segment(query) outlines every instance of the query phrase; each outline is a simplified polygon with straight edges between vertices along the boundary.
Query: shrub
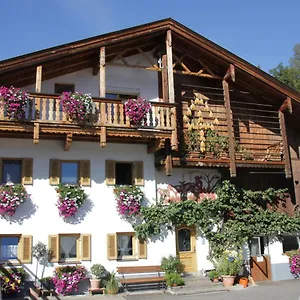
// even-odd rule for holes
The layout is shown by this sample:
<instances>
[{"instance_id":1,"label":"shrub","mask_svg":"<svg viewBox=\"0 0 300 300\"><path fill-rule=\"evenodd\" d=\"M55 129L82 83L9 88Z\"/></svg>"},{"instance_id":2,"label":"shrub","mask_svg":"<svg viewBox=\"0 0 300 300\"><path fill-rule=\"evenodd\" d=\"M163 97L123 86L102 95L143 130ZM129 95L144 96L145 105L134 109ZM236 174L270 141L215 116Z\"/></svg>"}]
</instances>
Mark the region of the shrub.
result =
<instances>
[{"instance_id":1,"label":"shrub","mask_svg":"<svg viewBox=\"0 0 300 300\"><path fill-rule=\"evenodd\" d=\"M13 216L21 203L24 203L29 196L25 188L20 184L15 184L17 185L4 185L0 186L0 214L4 215Z\"/></svg>"},{"instance_id":2,"label":"shrub","mask_svg":"<svg viewBox=\"0 0 300 300\"><path fill-rule=\"evenodd\" d=\"M235 251L225 251L225 252L220 258L218 262L218 264L217 271L218 271L220 275L227 275L234 276L238 274L241 270L242 269L243 261L240 254L239 254Z\"/></svg>"},{"instance_id":3,"label":"shrub","mask_svg":"<svg viewBox=\"0 0 300 300\"><path fill-rule=\"evenodd\" d=\"M106 271L105 267L100 264L96 264L92 265L91 269L91 273L98 279L99 279L104 275Z\"/></svg>"},{"instance_id":4,"label":"shrub","mask_svg":"<svg viewBox=\"0 0 300 300\"><path fill-rule=\"evenodd\" d=\"M20 268L4 268L0 270L1 291L5 294L10 295L8 294L19 293L24 288L24 284L27 277L27 275L24 269L20 267Z\"/></svg>"},{"instance_id":5,"label":"shrub","mask_svg":"<svg viewBox=\"0 0 300 300\"><path fill-rule=\"evenodd\" d=\"M297 252L293 252L289 257L289 263L290 271L295 278L296 278L300 277L300 251L298 250Z\"/></svg>"},{"instance_id":6,"label":"shrub","mask_svg":"<svg viewBox=\"0 0 300 300\"><path fill-rule=\"evenodd\" d=\"M29 100L29 94L23 91L19 88L16 88L12 86L9 88L3 86L1 87L0 88L0 98L2 98L2 101L6 110L8 118L10 119L14 119L21 120L25 118L25 112L26 106Z\"/></svg>"},{"instance_id":7,"label":"shrub","mask_svg":"<svg viewBox=\"0 0 300 300\"><path fill-rule=\"evenodd\" d=\"M116 273L114 272L110 272L107 279L105 282L105 290L107 294L117 294L119 289L119 282L117 278L116 277Z\"/></svg>"},{"instance_id":8,"label":"shrub","mask_svg":"<svg viewBox=\"0 0 300 300\"><path fill-rule=\"evenodd\" d=\"M75 291L78 291L80 281L86 279L87 269L83 266L77 265L79 266L69 266L57 267L55 270L52 280L55 286L55 289L56 293L64 295L69 294Z\"/></svg>"},{"instance_id":9,"label":"shrub","mask_svg":"<svg viewBox=\"0 0 300 300\"><path fill-rule=\"evenodd\" d=\"M170 255L168 258L164 257L162 258L161 263L161 269L167 274L177 273L181 273L183 270L183 266L178 257Z\"/></svg>"},{"instance_id":10,"label":"shrub","mask_svg":"<svg viewBox=\"0 0 300 300\"><path fill-rule=\"evenodd\" d=\"M185 284L183 279L182 278L180 274L176 273L168 273L170 274L166 274L166 282L168 286L171 286L176 285L181 286Z\"/></svg>"},{"instance_id":11,"label":"shrub","mask_svg":"<svg viewBox=\"0 0 300 300\"><path fill-rule=\"evenodd\" d=\"M211 270L208 274L208 276L211 281L216 278L219 278L220 274L217 270Z\"/></svg>"}]
</instances>

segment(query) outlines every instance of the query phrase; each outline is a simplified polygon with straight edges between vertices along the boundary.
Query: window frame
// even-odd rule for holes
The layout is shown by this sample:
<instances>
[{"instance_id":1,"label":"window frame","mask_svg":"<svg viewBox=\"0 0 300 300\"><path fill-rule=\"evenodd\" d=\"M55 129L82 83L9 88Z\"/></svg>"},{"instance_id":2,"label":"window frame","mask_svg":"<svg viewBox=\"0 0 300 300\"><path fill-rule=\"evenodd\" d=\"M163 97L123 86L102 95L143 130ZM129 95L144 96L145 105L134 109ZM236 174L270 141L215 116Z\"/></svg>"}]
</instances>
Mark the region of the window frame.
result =
<instances>
[{"instance_id":1,"label":"window frame","mask_svg":"<svg viewBox=\"0 0 300 300\"><path fill-rule=\"evenodd\" d=\"M60 95L63 93L57 93L56 90L59 86L73 86L73 91L64 90L63 92L70 92L74 93L75 91L75 84L71 83L54 83L54 94Z\"/></svg>"},{"instance_id":2,"label":"window frame","mask_svg":"<svg viewBox=\"0 0 300 300\"><path fill-rule=\"evenodd\" d=\"M135 93L127 92L129 93L121 92L114 92L110 90L111 91L106 91L105 98L110 99L115 99L122 100L131 99L129 98L124 98L119 96L130 96L135 98L138 99L140 95L140 93ZM108 94L112 95L116 95L118 97L114 98L111 98L107 97Z\"/></svg>"},{"instance_id":3,"label":"window frame","mask_svg":"<svg viewBox=\"0 0 300 300\"><path fill-rule=\"evenodd\" d=\"M22 184L23 164L23 158L8 158L4 157L6 158L1 158L1 184ZM3 181L4 177L3 170L4 172L4 165L6 161L15 161L20 163L20 182L16 183L11 183L5 182Z\"/></svg>"},{"instance_id":4,"label":"window frame","mask_svg":"<svg viewBox=\"0 0 300 300\"><path fill-rule=\"evenodd\" d=\"M73 185L80 186L80 160L60 160L60 183L66 185ZM77 183L63 183L62 180L62 164L64 163L77 163L78 168L77 169Z\"/></svg>"},{"instance_id":5,"label":"window frame","mask_svg":"<svg viewBox=\"0 0 300 300\"><path fill-rule=\"evenodd\" d=\"M66 234L60 234L56 235L58 236L58 262L61 263L72 263L81 261L81 255L80 251L81 243L81 234L77 233L68 233ZM61 240L60 242L61 237L73 237L71 236L76 237L76 257L74 258L61 258Z\"/></svg>"},{"instance_id":6,"label":"window frame","mask_svg":"<svg viewBox=\"0 0 300 300\"><path fill-rule=\"evenodd\" d=\"M121 261L132 260L138 260L138 253L137 240L135 236L135 232L116 232L116 246L117 256L117 260ZM132 238L132 255L128 255L120 256L118 254L119 250L118 241L118 237L121 236L131 236Z\"/></svg>"},{"instance_id":7,"label":"window frame","mask_svg":"<svg viewBox=\"0 0 300 300\"><path fill-rule=\"evenodd\" d=\"M134 161L115 161L115 176L116 186L133 186L135 185L134 178L135 180L134 175ZM117 184L117 164L127 164L131 166L131 183L129 184Z\"/></svg>"},{"instance_id":8,"label":"window frame","mask_svg":"<svg viewBox=\"0 0 300 300\"><path fill-rule=\"evenodd\" d=\"M18 237L18 243L17 254L17 258L13 259L9 259L5 260L0 256L0 263L5 263L14 264L12 265L20 264L21 258L21 245L22 235L20 234L1 234L0 237L0 248L2 247L1 240L2 238L13 237Z\"/></svg>"}]
</instances>

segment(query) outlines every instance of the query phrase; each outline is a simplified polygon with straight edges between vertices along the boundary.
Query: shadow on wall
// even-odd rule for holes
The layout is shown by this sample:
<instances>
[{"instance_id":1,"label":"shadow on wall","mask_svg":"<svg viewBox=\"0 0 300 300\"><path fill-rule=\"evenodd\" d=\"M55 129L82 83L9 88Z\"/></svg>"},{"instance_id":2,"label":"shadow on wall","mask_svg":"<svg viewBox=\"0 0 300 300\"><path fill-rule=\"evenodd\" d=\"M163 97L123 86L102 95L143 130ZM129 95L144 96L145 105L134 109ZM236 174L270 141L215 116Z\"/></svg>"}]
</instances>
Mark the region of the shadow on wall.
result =
<instances>
[{"instance_id":1,"label":"shadow on wall","mask_svg":"<svg viewBox=\"0 0 300 300\"><path fill-rule=\"evenodd\" d=\"M2 218L6 220L11 223L18 223L19 225L23 224L24 220L29 219L36 213L38 206L32 202L32 200L30 197L16 209L16 213L12 216L3 215Z\"/></svg>"},{"instance_id":2,"label":"shadow on wall","mask_svg":"<svg viewBox=\"0 0 300 300\"><path fill-rule=\"evenodd\" d=\"M71 217L65 219L65 222L71 224L80 224L84 219L92 210L94 206L93 202L89 199L87 199L78 210L75 216Z\"/></svg>"},{"instance_id":3,"label":"shadow on wall","mask_svg":"<svg viewBox=\"0 0 300 300\"><path fill-rule=\"evenodd\" d=\"M173 226L168 226L169 225L165 226L161 226L160 233L159 235L154 236L150 238L151 242L154 243L157 241L162 241L162 242L167 238L168 234L173 233L174 233L174 229Z\"/></svg>"}]
</instances>

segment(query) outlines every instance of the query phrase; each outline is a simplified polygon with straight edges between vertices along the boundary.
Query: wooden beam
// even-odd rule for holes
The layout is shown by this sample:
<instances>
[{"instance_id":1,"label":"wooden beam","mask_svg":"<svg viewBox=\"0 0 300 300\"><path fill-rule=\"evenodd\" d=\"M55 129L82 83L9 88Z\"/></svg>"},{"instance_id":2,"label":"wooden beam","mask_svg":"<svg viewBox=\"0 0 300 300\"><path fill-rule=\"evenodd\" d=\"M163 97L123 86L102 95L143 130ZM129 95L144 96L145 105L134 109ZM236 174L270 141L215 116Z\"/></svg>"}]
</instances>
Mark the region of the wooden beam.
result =
<instances>
[{"instance_id":1,"label":"wooden beam","mask_svg":"<svg viewBox=\"0 0 300 300\"><path fill-rule=\"evenodd\" d=\"M177 151L178 149L178 142L177 133L177 129L176 129L172 131L171 142L171 149Z\"/></svg>"},{"instance_id":2,"label":"wooden beam","mask_svg":"<svg viewBox=\"0 0 300 300\"><path fill-rule=\"evenodd\" d=\"M106 95L106 82L105 65L105 47L101 47L100 50L100 83L100 97L105 97Z\"/></svg>"},{"instance_id":3,"label":"wooden beam","mask_svg":"<svg viewBox=\"0 0 300 300\"><path fill-rule=\"evenodd\" d=\"M163 54L162 57L162 86L163 102L168 102L168 80L167 63L167 58L166 54Z\"/></svg>"},{"instance_id":4,"label":"wooden beam","mask_svg":"<svg viewBox=\"0 0 300 300\"><path fill-rule=\"evenodd\" d=\"M290 155L289 151L289 147L287 137L286 126L285 121L285 117L284 112L280 111L278 112L279 116L279 120L281 133L282 138L284 155L285 167L285 172L286 178L291 178L292 173L291 170Z\"/></svg>"},{"instance_id":5,"label":"wooden beam","mask_svg":"<svg viewBox=\"0 0 300 300\"><path fill-rule=\"evenodd\" d=\"M151 154L159 150L164 148L165 144L165 139L156 139L156 140L147 146L147 153Z\"/></svg>"},{"instance_id":6,"label":"wooden beam","mask_svg":"<svg viewBox=\"0 0 300 300\"><path fill-rule=\"evenodd\" d=\"M64 151L69 151L72 143L73 138L73 134L71 133L67 133L65 137Z\"/></svg>"},{"instance_id":7,"label":"wooden beam","mask_svg":"<svg viewBox=\"0 0 300 300\"><path fill-rule=\"evenodd\" d=\"M39 142L39 138L40 124L37 122L35 122L34 125L33 138L33 142L34 144L38 144Z\"/></svg>"},{"instance_id":8,"label":"wooden beam","mask_svg":"<svg viewBox=\"0 0 300 300\"><path fill-rule=\"evenodd\" d=\"M100 140L100 147L105 147L106 145L106 133L107 135L106 131L106 127L102 126L104 127L101 127Z\"/></svg>"},{"instance_id":9,"label":"wooden beam","mask_svg":"<svg viewBox=\"0 0 300 300\"><path fill-rule=\"evenodd\" d=\"M172 174L172 155L167 155L166 157L165 164L165 168L166 174L167 176L171 176Z\"/></svg>"},{"instance_id":10,"label":"wooden beam","mask_svg":"<svg viewBox=\"0 0 300 300\"><path fill-rule=\"evenodd\" d=\"M230 176L232 177L236 177L236 169L235 152L234 145L235 145L234 141L233 124L230 102L229 85L226 79L222 81L224 96L225 107L226 113L226 118L228 134L229 142L229 147L230 167Z\"/></svg>"},{"instance_id":11,"label":"wooden beam","mask_svg":"<svg viewBox=\"0 0 300 300\"><path fill-rule=\"evenodd\" d=\"M167 67L168 79L169 101L170 103L174 103L175 101L174 82L173 65L172 46L172 37L171 30L167 30L166 40L166 44L167 62Z\"/></svg>"},{"instance_id":12,"label":"wooden beam","mask_svg":"<svg viewBox=\"0 0 300 300\"><path fill-rule=\"evenodd\" d=\"M39 93L41 92L42 78L42 66L37 66L36 71L36 83L35 92Z\"/></svg>"},{"instance_id":13,"label":"wooden beam","mask_svg":"<svg viewBox=\"0 0 300 300\"><path fill-rule=\"evenodd\" d=\"M280 112L284 112L287 108L289 111L289 113L292 113L292 105L291 98L289 97L287 97L285 101L283 103L279 109Z\"/></svg>"},{"instance_id":14,"label":"wooden beam","mask_svg":"<svg viewBox=\"0 0 300 300\"><path fill-rule=\"evenodd\" d=\"M230 65L223 79L223 80L228 81L226 80L231 79L233 83L234 81L235 83L235 69L234 65L230 64Z\"/></svg>"}]
</instances>

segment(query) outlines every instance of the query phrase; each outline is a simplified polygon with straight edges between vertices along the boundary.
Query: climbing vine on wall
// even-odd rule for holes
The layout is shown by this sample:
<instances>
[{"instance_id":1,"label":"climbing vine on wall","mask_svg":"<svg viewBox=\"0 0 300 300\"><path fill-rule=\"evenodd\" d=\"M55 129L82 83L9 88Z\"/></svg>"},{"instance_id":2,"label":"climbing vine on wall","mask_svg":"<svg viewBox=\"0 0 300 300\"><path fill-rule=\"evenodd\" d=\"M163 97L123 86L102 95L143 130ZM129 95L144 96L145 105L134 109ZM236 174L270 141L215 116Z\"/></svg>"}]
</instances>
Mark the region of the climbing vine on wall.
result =
<instances>
[{"instance_id":1,"label":"climbing vine on wall","mask_svg":"<svg viewBox=\"0 0 300 300\"><path fill-rule=\"evenodd\" d=\"M217 256L227 249L233 247L241 247L243 243L248 241L253 237L257 235L271 235L281 233L288 233L300 230L300 218L296 216L290 216L286 214L277 212L277 208L280 202L284 201L288 195L286 189L276 189L270 188L263 191L254 191L241 189L237 188L234 184L228 181L224 181L216 192L217 196L215 200L209 199L205 199L200 203L189 200L168 204L158 203L141 209L140 222L134 225L134 228L138 237L144 239L161 234L163 226L167 226L168 230L174 230L175 226L183 224L189 225L196 225L201 234L208 239L213 255Z\"/></svg>"}]
</instances>

